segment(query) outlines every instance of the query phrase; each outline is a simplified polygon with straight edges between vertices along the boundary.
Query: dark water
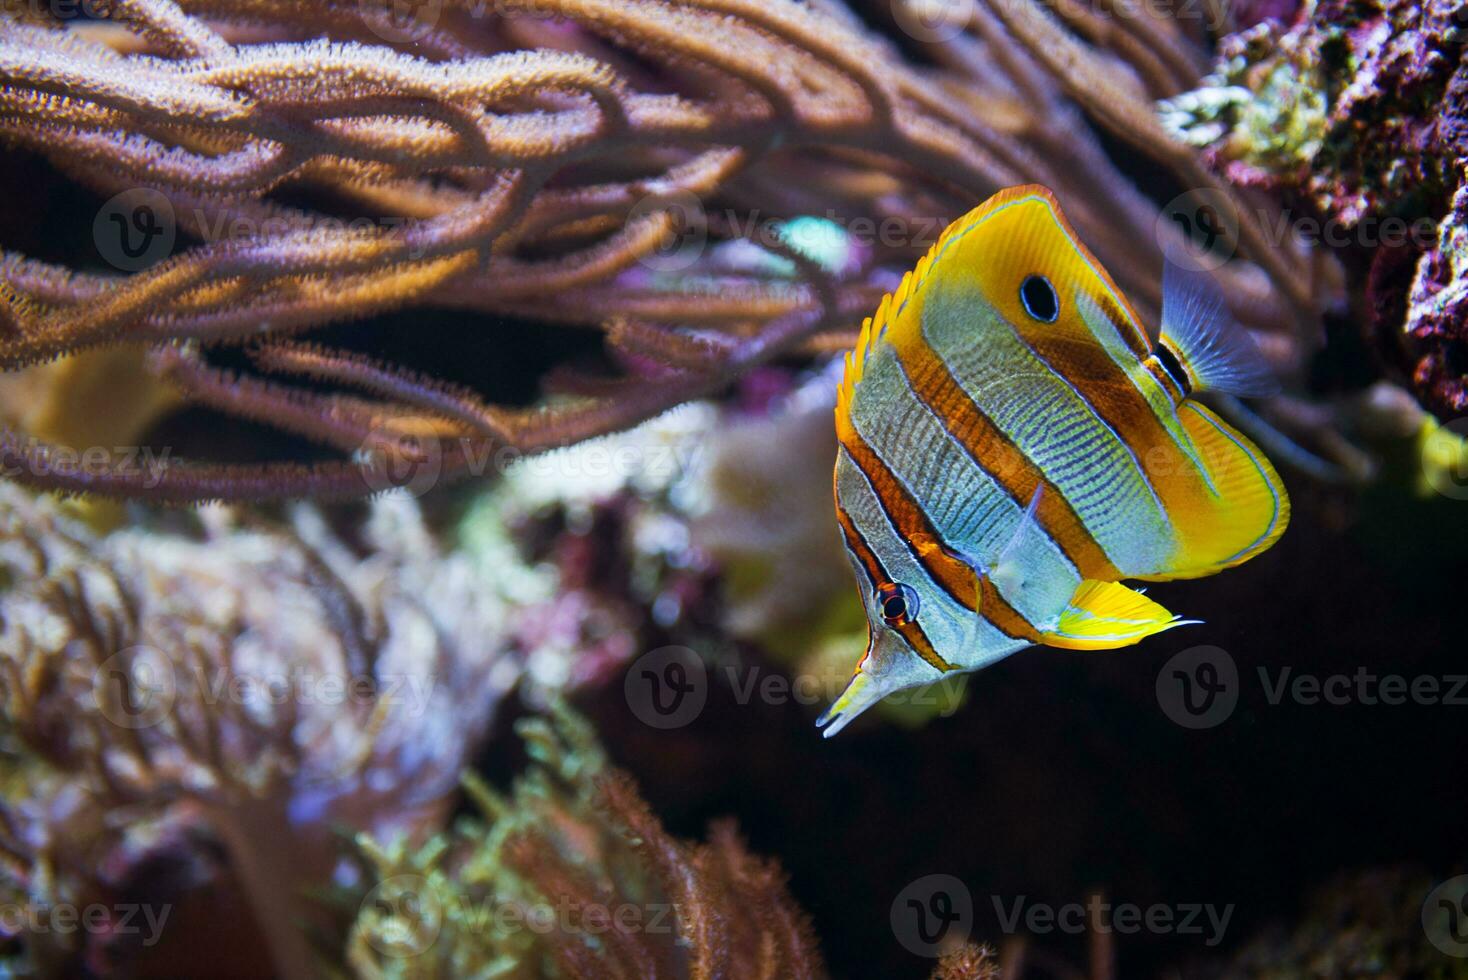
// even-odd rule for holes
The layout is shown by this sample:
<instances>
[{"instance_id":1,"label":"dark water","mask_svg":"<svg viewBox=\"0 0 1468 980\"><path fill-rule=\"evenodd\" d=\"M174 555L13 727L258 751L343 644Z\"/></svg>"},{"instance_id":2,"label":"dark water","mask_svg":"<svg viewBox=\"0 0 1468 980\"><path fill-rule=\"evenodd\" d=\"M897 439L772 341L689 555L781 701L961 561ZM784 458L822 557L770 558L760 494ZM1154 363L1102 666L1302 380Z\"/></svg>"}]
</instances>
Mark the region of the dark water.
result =
<instances>
[{"instance_id":1,"label":"dark water","mask_svg":"<svg viewBox=\"0 0 1468 980\"><path fill-rule=\"evenodd\" d=\"M1153 594L1167 607L1205 622L1114 652L1025 651L973 677L968 703L955 715L910 732L867 719L828 742L811 727L816 709L740 700L730 685L714 683L709 705L694 724L674 734L653 732L630 716L617 690L589 706L616 759L638 777L654 807L680 835L701 836L708 819L733 813L756 850L780 857L799 901L811 912L834 974L852 977L919 977L933 965L895 942L891 905L908 884L937 873L957 877L972 900L975 937L998 944L1015 909L1083 903L1096 890L1112 902L1171 907L1175 925L1116 937L1120 977L1159 975L1173 964L1222 958L1273 919L1296 920L1307 895L1341 872L1409 862L1441 877L1461 872L1468 764L1463 751L1468 695L1468 663L1457 618L1464 604L1463 501L1438 499L1393 515L1328 497L1288 479L1295 493L1295 522L1272 552L1212 579L1157 585ZM1158 704L1157 675L1174 654L1200 644L1221 647L1237 666L1237 705L1225 721L1204 731L1174 723ZM1357 679L1362 674L1436 679L1440 704L1367 702L1396 683ZM1196 934L1179 929L1192 904L1235 907L1216 949L1200 912ZM1085 938L1055 930L1030 941L1083 966ZM1307 704L1312 676L1351 704Z\"/></svg>"}]
</instances>

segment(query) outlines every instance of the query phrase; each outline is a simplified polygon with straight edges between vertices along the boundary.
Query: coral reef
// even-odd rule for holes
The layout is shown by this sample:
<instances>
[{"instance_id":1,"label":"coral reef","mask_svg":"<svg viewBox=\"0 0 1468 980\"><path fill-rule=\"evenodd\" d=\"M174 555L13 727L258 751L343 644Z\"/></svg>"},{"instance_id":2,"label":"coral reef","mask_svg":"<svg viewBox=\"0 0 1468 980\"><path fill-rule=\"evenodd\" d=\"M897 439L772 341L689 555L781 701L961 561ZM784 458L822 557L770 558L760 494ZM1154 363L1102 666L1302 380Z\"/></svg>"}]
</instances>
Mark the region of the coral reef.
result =
<instances>
[{"instance_id":1,"label":"coral reef","mask_svg":"<svg viewBox=\"0 0 1468 980\"><path fill-rule=\"evenodd\" d=\"M690 532L691 541L720 564L726 596L724 628L733 636L758 640L766 645L795 650L830 632L831 605L849 594L849 572L837 538L831 533L830 462L837 450L831 418L835 405L835 370L830 369L801 384L787 372L768 371L750 379L743 391L760 391L760 404L726 411L706 439L698 470ZM859 611L852 628L865 626Z\"/></svg>"},{"instance_id":2,"label":"coral reef","mask_svg":"<svg viewBox=\"0 0 1468 980\"><path fill-rule=\"evenodd\" d=\"M441 821L467 760L521 669L505 637L506 597L462 555L442 555L407 498L382 499L362 528L365 559L330 531L316 512L301 508L285 526L242 515L206 512L189 533L134 527L98 537L48 505L7 487L3 504L3 558L11 586L0 599L0 650L10 789L4 808L8 880L23 892L54 901L76 892L130 888L159 851L200 863L198 839L217 841L247 892L278 968L288 976L303 954L298 919L310 919L296 891L330 878L333 826L418 836ZM109 810L128 819L99 819Z\"/></svg>"},{"instance_id":3,"label":"coral reef","mask_svg":"<svg viewBox=\"0 0 1468 980\"><path fill-rule=\"evenodd\" d=\"M1005 975L998 964L994 962L991 951L975 945L968 945L944 956L932 974L932 980L998 980Z\"/></svg>"},{"instance_id":4,"label":"coral reef","mask_svg":"<svg viewBox=\"0 0 1468 980\"><path fill-rule=\"evenodd\" d=\"M371 978L560 976L575 978L777 977L795 980L825 976L820 954L805 917L794 905L774 864L750 856L727 821L713 826L708 844L684 843L669 836L638 795L632 780L609 766L584 723L561 708L549 719L528 719L518 726L534 762L505 797L474 779L467 786L480 811L416 849L384 845L363 837L360 846L371 873L362 883L370 889L351 930L347 958L355 976Z\"/></svg>"},{"instance_id":5,"label":"coral reef","mask_svg":"<svg viewBox=\"0 0 1468 980\"><path fill-rule=\"evenodd\" d=\"M1421 258L1406 297L1407 311L1402 329L1416 358L1411 380L1427 406L1443 417L1459 417L1468 410L1468 331L1468 157L1463 158L1462 180L1453 197L1450 212L1441 219L1437 240Z\"/></svg>"},{"instance_id":6,"label":"coral reef","mask_svg":"<svg viewBox=\"0 0 1468 980\"><path fill-rule=\"evenodd\" d=\"M84 21L11 3L0 16L0 177L27 175L0 221L0 494L0 911L97 914L87 929L37 929L0 915L0 974L34 976L723 977L916 976L971 979L1153 975L1182 963L1204 976L1466 975L1435 955L1420 916L1428 875L1388 871L1334 881L1298 925L1257 934L1371 838L1374 861L1454 858L1463 771L1456 715L1438 704L1376 710L1271 701L1275 669L1326 678L1360 667L1443 681L1462 675L1450 611L1461 575L1463 428L1431 419L1462 414L1466 277L1462 5L1385 0L1204 2L1208 24L1127 0L843 3L838 0L322 0L109 0ZM1296 528L1246 575L1192 584L1187 607L1207 628L1106 658L1038 651L995 664L973 683L824 743L810 724L862 649L867 625L831 524L832 375L857 326L945 225L1001 184L1046 182L1150 324L1158 319L1162 257L1182 249L1213 263L1235 313L1286 381L1286 395L1219 404L1281 461L1315 477L1379 477L1361 493L1301 480ZM1048 933L1000 915L1016 898L1057 907L1103 892L1127 901L1238 903L1226 949L1159 932L1113 941L1097 921ZM1177 724L1159 693L1168 658L1195 642L1219 643L1246 688L1216 733ZM903 886L938 871L970 889L972 922L921 958L896 933ZM705 671L697 709L670 727L652 722L632 690L639 654L687 646ZM1354 230L1350 246L1321 248L1287 233L1300 211ZM1337 384L1357 324L1385 362ZM1363 238L1388 218L1432 231L1393 245ZM29 219L62 197L90 229ZM1197 233L1200 200L1238 219ZM33 494L59 490L142 500L83 502ZM259 501L366 496L340 506Z\"/></svg>"},{"instance_id":7,"label":"coral reef","mask_svg":"<svg viewBox=\"0 0 1468 980\"><path fill-rule=\"evenodd\" d=\"M547 694L598 685L615 678L636 653L674 641L701 646L717 631L715 568L691 539L688 514L692 482L703 468L704 445L716 438L719 413L707 404L695 402L629 431L513 463L490 491L471 496L451 534L482 575L496 577L512 592L516 612L508 627L511 643L523 654L528 696L539 705ZM517 568L513 584L506 582L505 569Z\"/></svg>"},{"instance_id":8,"label":"coral reef","mask_svg":"<svg viewBox=\"0 0 1468 980\"><path fill-rule=\"evenodd\" d=\"M1355 978L1376 977L1416 977L1458 980L1468 976L1468 959L1447 956L1432 946L1421 925L1423 898L1431 891L1432 878L1420 869L1396 867L1340 875L1317 890L1297 923L1271 928L1251 940L1226 967L1199 967L1198 975L1263 980L1302 980L1313 977Z\"/></svg>"},{"instance_id":9,"label":"coral reef","mask_svg":"<svg viewBox=\"0 0 1468 980\"><path fill-rule=\"evenodd\" d=\"M1468 217L1468 67L1464 44L1468 7L1458 0L1328 0L1306 5L1289 27L1269 20L1221 42L1218 63L1201 88L1164 102L1161 116L1173 133L1203 149L1209 162L1238 185L1293 190L1308 206L1326 244L1363 253L1358 281L1366 287L1355 309L1390 365L1411 382L1423 405L1447 421L1468 411L1468 283L1465 221Z\"/></svg>"},{"instance_id":10,"label":"coral reef","mask_svg":"<svg viewBox=\"0 0 1468 980\"><path fill-rule=\"evenodd\" d=\"M0 690L4 695L6 888L56 904L149 887L158 866L177 867L190 896L211 890L259 917L277 970L306 956L296 918L329 932L333 916L291 894L320 889L338 873L336 835L344 828L415 848L448 818L460 775L514 684L532 703L609 678L654 636L714 623L704 611L707 571L689 548L686 520L670 501L695 464L689 450L713 419L709 406L691 406L623 435L508 464L494 487L431 528L414 500L401 492L373 500L360 519L297 505L280 518L218 506L190 515L136 513L127 528L100 534L67 515L73 506L3 487L0 551L8 587L0 596ZM124 973L157 969L156 951L102 943L95 949L50 948L52 936L25 945L26 963L41 964L77 955ZM95 820L105 807L127 814L131 829Z\"/></svg>"},{"instance_id":11,"label":"coral reef","mask_svg":"<svg viewBox=\"0 0 1468 980\"><path fill-rule=\"evenodd\" d=\"M173 500L352 495L410 481L418 461L432 455L443 480L462 476L499 446L534 452L631 425L784 354L839 346L945 224L998 187L1034 179L1054 188L1083 235L1146 314L1156 315L1162 252L1184 246L1184 235L1107 155L1086 121L1167 172L1181 189L1243 199L1158 123L1150 102L1196 85L1204 58L1183 21L1013 0L970 8L958 23L934 22L913 3L874 13L892 32L874 32L841 3L727 0L545 0L490 10L463 0L397 12L367 1L300 5L263 0L128 0L106 6L102 23L61 23L39 14L9 14L0 24L0 133L108 201L98 215L98 247L113 273L8 254L0 262L1 366L12 369L105 343L145 348L154 382L174 384L188 401L264 421L346 455L346 459L239 464L170 459L152 471L107 454L85 467L36 434L12 430L0 442L0 458L22 479L52 488ZM284 339L325 324L428 305L602 328L620 378L558 372L559 399L525 409L346 351ZM1331 275L1295 242L1272 242L1253 208L1238 208L1243 220L1223 233L1239 257L1220 270L1239 319L1264 334L1282 372L1299 369ZM211 360L202 346L247 346L253 368ZM812 219L830 219L819 257L800 247ZM770 258L752 263L721 247L749 239ZM261 373L311 379L294 386ZM910 61L898 41L935 67Z\"/></svg>"}]
</instances>

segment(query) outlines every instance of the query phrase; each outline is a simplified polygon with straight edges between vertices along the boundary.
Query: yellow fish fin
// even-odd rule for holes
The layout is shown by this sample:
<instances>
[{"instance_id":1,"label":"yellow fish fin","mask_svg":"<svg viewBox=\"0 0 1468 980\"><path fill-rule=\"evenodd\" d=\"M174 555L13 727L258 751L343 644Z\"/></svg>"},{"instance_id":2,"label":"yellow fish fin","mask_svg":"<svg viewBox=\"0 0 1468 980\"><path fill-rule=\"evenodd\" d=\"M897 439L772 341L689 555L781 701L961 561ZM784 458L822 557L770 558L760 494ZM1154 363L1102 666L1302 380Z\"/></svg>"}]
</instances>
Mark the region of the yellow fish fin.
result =
<instances>
[{"instance_id":1,"label":"yellow fish fin","mask_svg":"<svg viewBox=\"0 0 1468 980\"><path fill-rule=\"evenodd\" d=\"M1169 513L1179 542L1169 567L1131 577L1154 581L1202 577L1242 563L1268 549L1286 529L1290 514L1290 501L1280 477L1261 451L1253 443L1205 406L1186 400L1179 405L1178 416L1216 493L1201 497L1188 506Z\"/></svg>"},{"instance_id":2,"label":"yellow fish fin","mask_svg":"<svg viewBox=\"0 0 1468 980\"><path fill-rule=\"evenodd\" d=\"M853 348L846 356L844 372L837 392L837 415L849 419L850 404L857 384L861 380L866 360L878 342L904 310L909 300L928 275L933 261L959 224L972 219L972 213L969 218L956 223L945 231L914 268L905 273L897 288L883 297L873 315L864 319L858 339Z\"/></svg>"},{"instance_id":3,"label":"yellow fish fin","mask_svg":"<svg viewBox=\"0 0 1468 980\"><path fill-rule=\"evenodd\" d=\"M861 377L865 359L877 332L873 327L874 317L868 317L864 321L857 341L853 349L846 354L844 371L837 389L837 398L836 411L838 419L849 419L851 402L854 395L855 386ZM877 315L886 311L889 297L884 297Z\"/></svg>"},{"instance_id":4,"label":"yellow fish fin","mask_svg":"<svg viewBox=\"0 0 1468 980\"><path fill-rule=\"evenodd\" d=\"M1118 583L1087 579L1079 585L1053 630L1042 632L1040 639L1046 645L1067 649L1086 650L1109 649L1133 644L1151 635L1174 627L1199 622L1195 620L1183 620L1139 592Z\"/></svg>"}]
</instances>

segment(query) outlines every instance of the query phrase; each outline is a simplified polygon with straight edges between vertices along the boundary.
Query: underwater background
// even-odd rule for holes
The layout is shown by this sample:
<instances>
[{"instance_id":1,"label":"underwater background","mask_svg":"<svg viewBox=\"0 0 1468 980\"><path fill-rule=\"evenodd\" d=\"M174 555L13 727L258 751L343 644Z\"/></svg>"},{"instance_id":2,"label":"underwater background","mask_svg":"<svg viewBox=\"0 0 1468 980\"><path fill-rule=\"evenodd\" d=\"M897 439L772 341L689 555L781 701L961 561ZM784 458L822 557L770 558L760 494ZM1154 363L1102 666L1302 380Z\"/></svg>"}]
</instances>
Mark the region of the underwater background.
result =
<instances>
[{"instance_id":1,"label":"underwater background","mask_svg":"<svg viewBox=\"0 0 1468 980\"><path fill-rule=\"evenodd\" d=\"M1468 61L1468 5L1448 2L1124 2L741 0L120 1L7 5L0 14L0 465L0 975L48 977L1468 977L1467 682L1460 611L1468 565ZM1149 586L1148 596L1201 622L1114 651L1031 650L876 708L830 741L814 726L862 657L868 627L831 508L836 386L859 327L948 225L1003 185L1048 185L1150 329L1159 319L1162 257L1184 250L1210 268L1284 387L1268 398L1212 402L1275 460L1293 501L1290 528L1268 552L1219 576Z\"/></svg>"}]
</instances>

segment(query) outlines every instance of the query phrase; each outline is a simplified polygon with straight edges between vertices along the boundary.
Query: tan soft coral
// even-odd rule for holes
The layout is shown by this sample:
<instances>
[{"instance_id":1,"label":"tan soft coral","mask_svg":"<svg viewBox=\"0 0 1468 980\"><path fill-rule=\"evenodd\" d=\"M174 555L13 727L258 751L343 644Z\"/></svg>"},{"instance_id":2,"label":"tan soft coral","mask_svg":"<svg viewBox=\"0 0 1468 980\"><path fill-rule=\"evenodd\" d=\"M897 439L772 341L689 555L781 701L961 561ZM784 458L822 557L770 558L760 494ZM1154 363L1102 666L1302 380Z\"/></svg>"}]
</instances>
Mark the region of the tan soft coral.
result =
<instances>
[{"instance_id":1,"label":"tan soft coral","mask_svg":"<svg viewBox=\"0 0 1468 980\"><path fill-rule=\"evenodd\" d=\"M290 4L273 0L130 0L108 7L113 23L66 29L14 19L0 23L0 132L96 193L146 195L149 221L131 230L177 235L179 247L123 277L67 268L8 253L0 261L6 299L0 366L15 368L102 343L149 347L154 374L196 401L300 433L350 457L306 466L170 462L154 475L119 462L86 470L58 465L56 448L12 432L0 441L0 458L22 479L61 489L178 500L360 494L402 479L405 428L437 444L444 479L462 476L497 445L536 451L611 431L718 389L759 363L796 351L838 347L943 226L1001 186L1036 180L1054 188L1085 237L1144 312L1156 313L1162 252L1182 235L1106 156L1088 121L1169 170L1181 186L1234 195L1158 124L1149 101L1195 84L1202 58L1182 23L1146 16L1115 18L1085 5L1046 6L1017 0L971 7L963 23L909 37L938 68L920 68L838 2L804 5L788 0L544 0L491 12L469 1L421 5L404 21L369 3ZM337 351L272 346L291 333L396 309L434 305L605 328L622 380L562 385L580 396L525 411ZM1270 243L1254 208L1238 206L1240 259L1222 271L1241 320L1282 340L1273 348L1284 371L1302 363L1322 286L1316 263L1291 243ZM846 268L823 266L770 228L801 215L830 218L857 247ZM256 344L260 371L317 379L309 388L214 370L194 344ZM789 264L782 270L721 267L704 240L749 237ZM123 226L140 214L138 202L113 217Z\"/></svg>"},{"instance_id":2,"label":"tan soft coral","mask_svg":"<svg viewBox=\"0 0 1468 980\"><path fill-rule=\"evenodd\" d=\"M757 977L808 980L826 975L817 945L805 917L793 903L777 865L750 855L729 822L714 825L708 843L689 843L672 838L640 797L631 778L610 767L583 720L561 707L548 719L528 719L518 726L534 761L506 798L473 778L467 785L481 812L420 848L386 845L362 838L365 894L347 945L352 972L367 979L466 976L600 978Z\"/></svg>"}]
</instances>

